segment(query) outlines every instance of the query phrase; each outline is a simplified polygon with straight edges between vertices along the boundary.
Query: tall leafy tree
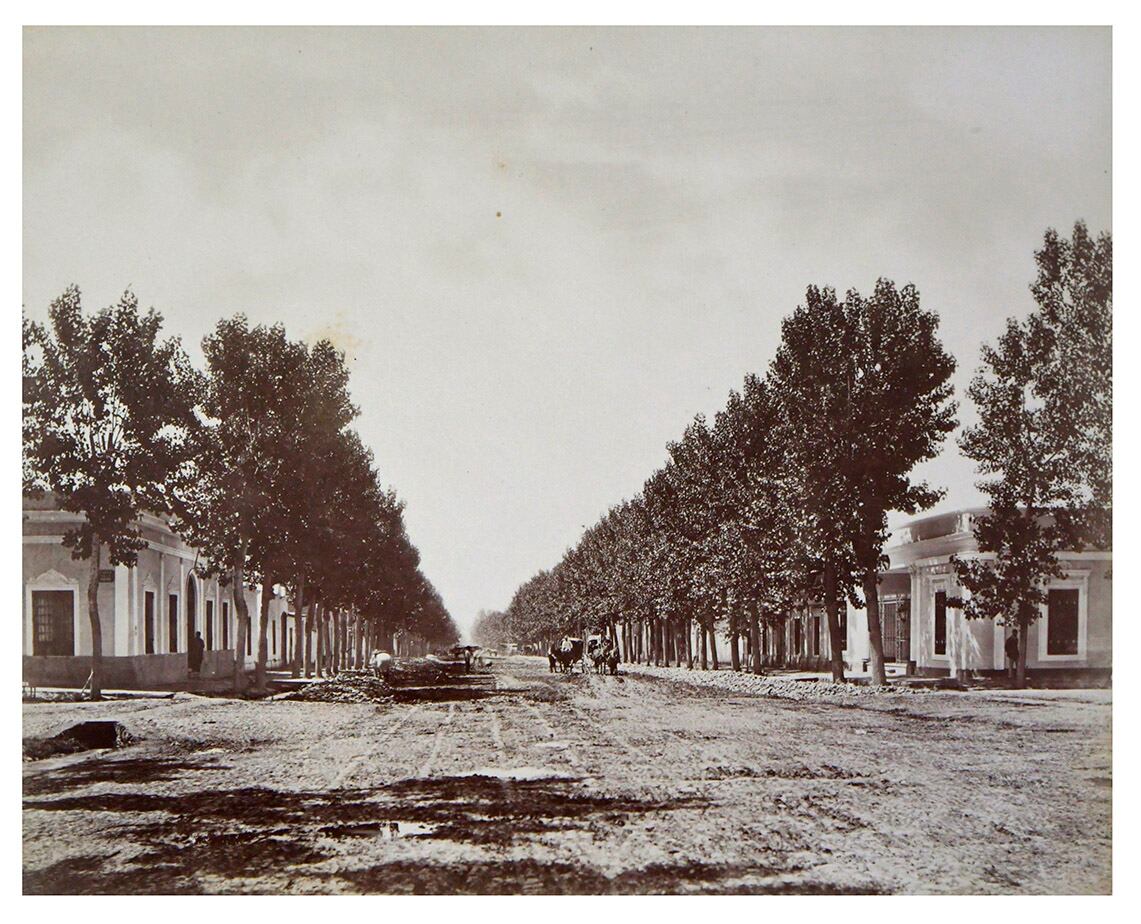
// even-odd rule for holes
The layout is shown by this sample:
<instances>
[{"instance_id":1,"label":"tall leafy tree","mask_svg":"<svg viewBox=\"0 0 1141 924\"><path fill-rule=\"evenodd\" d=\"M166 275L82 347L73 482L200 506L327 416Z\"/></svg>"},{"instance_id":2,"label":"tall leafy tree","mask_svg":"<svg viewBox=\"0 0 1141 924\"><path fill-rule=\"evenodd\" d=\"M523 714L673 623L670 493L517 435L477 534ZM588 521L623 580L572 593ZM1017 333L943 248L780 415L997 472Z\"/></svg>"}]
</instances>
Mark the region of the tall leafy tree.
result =
<instances>
[{"instance_id":1,"label":"tall leafy tree","mask_svg":"<svg viewBox=\"0 0 1141 924\"><path fill-rule=\"evenodd\" d=\"M1112 410L1112 239L1106 233L1093 240L1080 222L1068 242L1048 230L1043 249L1037 252L1038 276L1030 288L1039 306L1023 321L1011 318L996 344L982 347L982 365L967 390L979 413L979 423L964 430L959 443L965 455L975 461L983 478L977 484L990 500L989 512L975 520L973 530L982 558L956 560L954 567L969 596L959 602L968 618L988 618L1017 628L1020 641L1016 684L1025 686L1028 627L1039 618L1050 578L1063 576L1058 554L1067 549L1108 544L1112 483L1111 442Z\"/></svg>"},{"instance_id":2,"label":"tall leafy tree","mask_svg":"<svg viewBox=\"0 0 1141 924\"><path fill-rule=\"evenodd\" d=\"M730 400L725 412L727 418L734 418L732 488L739 498L739 563L735 570L738 598L749 608L749 641L754 655L753 671L762 672L760 619L783 630L783 619L807 590L810 570L805 541L807 526L796 471L791 466L779 404L768 381L748 375L738 401Z\"/></svg>"},{"instance_id":3,"label":"tall leafy tree","mask_svg":"<svg viewBox=\"0 0 1141 924\"><path fill-rule=\"evenodd\" d=\"M232 590L237 623L235 643L234 690L244 689L244 652L251 619L244 594L248 584L261 580L265 599L285 558L291 521L280 499L287 488L287 448L299 405L298 377L302 374L307 354L301 345L288 341L282 325L251 327L243 314L220 321L202 344L208 366L202 404L205 421L197 442L194 473L183 483L180 531L205 554L209 568L221 574ZM259 631L257 683L264 682L268 598L263 600Z\"/></svg>"},{"instance_id":4,"label":"tall leafy tree","mask_svg":"<svg viewBox=\"0 0 1141 924\"><path fill-rule=\"evenodd\" d=\"M376 485L370 466L371 456L364 460L365 480L353 480L361 471L360 458L367 453L357 437L347 429L359 410L352 402L348 391L349 374L342 354L324 339L305 351L304 359L293 378L295 414L284 441L279 502L284 512L284 531L277 548L277 570L292 593L297 624L297 642L310 637L303 625L307 592L321 563L322 550L330 546L332 534L348 521L344 518L370 509L364 496ZM294 677L301 673L303 644L295 644L291 668Z\"/></svg>"},{"instance_id":5,"label":"tall leafy tree","mask_svg":"<svg viewBox=\"0 0 1141 924\"><path fill-rule=\"evenodd\" d=\"M851 537L859 531L856 502L847 473L852 470L855 443L851 395L852 386L851 357L857 345L845 309L832 288L808 287L805 303L782 321L782 340L771 366L768 379L775 400L779 403L780 441L786 450L789 464L799 483L797 492L804 516L806 553L820 573L829 632L833 680L843 680L844 672L840 608L846 599L856 604L860 570L852 552Z\"/></svg>"},{"instance_id":6,"label":"tall leafy tree","mask_svg":"<svg viewBox=\"0 0 1141 924\"><path fill-rule=\"evenodd\" d=\"M134 565L138 551L146 546L136 522L143 509L161 513L170 510L171 489L188 460L190 438L197 426L195 405L201 383L176 338L158 339L163 319L154 309L141 314L136 297L127 291L117 304L89 317L83 313L79 288L72 286L50 305L48 325L23 320L23 469L25 490L54 492L63 509L84 515L81 525L65 534L63 541L75 557L89 561L87 596L92 645L91 697L100 698L103 679L103 643L98 603L99 573L105 548L110 564Z\"/></svg>"},{"instance_id":7,"label":"tall leafy tree","mask_svg":"<svg viewBox=\"0 0 1141 924\"><path fill-rule=\"evenodd\" d=\"M872 678L878 685L886 682L878 599L878 575L884 560L883 550L888 537L887 513L894 510L912 514L931 507L944 493L922 482L912 482L910 475L916 464L935 457L946 435L957 426L950 379L955 367L954 359L944 350L937 336L938 315L920 307L919 292L910 284L898 290L892 281L880 278L870 299L849 291L844 304L853 343L848 370L849 381L838 383L848 391L850 403L850 463L840 476L847 478L856 507L853 552L860 574L868 622Z\"/></svg>"},{"instance_id":8,"label":"tall leafy tree","mask_svg":"<svg viewBox=\"0 0 1141 924\"><path fill-rule=\"evenodd\" d=\"M914 285L898 289L890 280L880 279L870 299L850 290L841 303L832 290L809 288L805 304L784 323L784 338L773 365L773 378L782 401L791 449L803 481L800 495L810 514L812 543L819 558L833 652L833 671L836 675L840 646L838 618L839 598L845 596L867 609L873 681L886 681L878 609L878 577L887 536L887 511L895 510L913 513L931 506L941 495L924 483L913 483L909 475L917 463L933 457L955 422L950 379L955 364L937 339L938 315L922 309ZM854 593L857 583L864 594L861 602Z\"/></svg>"},{"instance_id":9,"label":"tall leafy tree","mask_svg":"<svg viewBox=\"0 0 1141 924\"><path fill-rule=\"evenodd\" d=\"M1076 223L1069 241L1050 228L1046 233L1043 247L1034 254L1039 273L1030 288L1039 309L1028 319L1052 345L1054 357L1036 385L1044 401L1051 406L1058 427L1070 435L1065 451L1072 468L1071 482L1076 497L1063 513L1073 519L1076 532L1092 545L1109 548L1112 522L1112 239L1108 231L1092 238L1083 222Z\"/></svg>"}]
</instances>

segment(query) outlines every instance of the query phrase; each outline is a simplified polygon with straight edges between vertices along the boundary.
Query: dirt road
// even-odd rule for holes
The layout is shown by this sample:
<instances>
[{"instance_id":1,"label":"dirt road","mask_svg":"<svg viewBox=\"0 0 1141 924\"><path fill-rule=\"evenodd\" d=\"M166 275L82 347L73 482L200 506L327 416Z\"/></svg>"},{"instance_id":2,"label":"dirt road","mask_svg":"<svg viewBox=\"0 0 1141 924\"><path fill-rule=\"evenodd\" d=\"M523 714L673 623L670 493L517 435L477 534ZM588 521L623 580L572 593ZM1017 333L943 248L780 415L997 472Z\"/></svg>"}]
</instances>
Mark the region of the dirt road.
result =
<instances>
[{"instance_id":1,"label":"dirt road","mask_svg":"<svg viewBox=\"0 0 1141 924\"><path fill-rule=\"evenodd\" d=\"M181 696L174 700L25 705L24 735L50 735L83 718L116 718L142 740L132 747L29 762L24 765L24 891L65 893L378 893L1105 892L1110 888L1110 710L1107 703L1079 698L1033 700L952 693L854 698L846 702L789 702L708 690L651 677L551 676L540 659L512 658L475 681L408 692L386 705L233 701Z\"/></svg>"}]
</instances>

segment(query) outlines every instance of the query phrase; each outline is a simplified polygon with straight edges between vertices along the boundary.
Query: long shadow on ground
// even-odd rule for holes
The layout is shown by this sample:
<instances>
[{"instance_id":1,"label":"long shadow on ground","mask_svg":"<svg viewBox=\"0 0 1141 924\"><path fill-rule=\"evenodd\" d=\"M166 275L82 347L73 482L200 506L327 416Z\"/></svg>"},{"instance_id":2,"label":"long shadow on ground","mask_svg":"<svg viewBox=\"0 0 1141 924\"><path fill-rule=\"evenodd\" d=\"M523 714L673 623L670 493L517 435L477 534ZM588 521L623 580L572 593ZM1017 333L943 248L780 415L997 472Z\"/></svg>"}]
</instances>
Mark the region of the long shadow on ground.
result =
<instances>
[{"instance_id":1,"label":"long shadow on ground","mask_svg":"<svg viewBox=\"0 0 1141 924\"><path fill-rule=\"evenodd\" d=\"M378 789L319 792L287 792L262 788L202 790L176 795L114 791L48 798L24 798L25 810L124 813L162 812L165 818L117 827L116 839L140 851L131 859L109 864L100 857L77 858L24 873L24 893L163 894L220 890L217 881L260 877L272 872L338 883L338 887L370 892L408 891L473 892L495 883L503 891L597 892L610 890L606 877L583 870L531 864L426 865L421 874L411 876L402 864L383 864L358 872L329 872L305 867L347 853L334 845L357 838L390 838L407 825L421 838L471 844L493 849L560 830L620 826L628 816L704 806L704 800L686 798L663 801L596 795L584 789L575 778L512 780L476 776L404 780ZM130 773L151 780L176 769L167 763L146 772L140 762L101 777L93 766L76 771L75 784L125 780Z\"/></svg>"}]
</instances>

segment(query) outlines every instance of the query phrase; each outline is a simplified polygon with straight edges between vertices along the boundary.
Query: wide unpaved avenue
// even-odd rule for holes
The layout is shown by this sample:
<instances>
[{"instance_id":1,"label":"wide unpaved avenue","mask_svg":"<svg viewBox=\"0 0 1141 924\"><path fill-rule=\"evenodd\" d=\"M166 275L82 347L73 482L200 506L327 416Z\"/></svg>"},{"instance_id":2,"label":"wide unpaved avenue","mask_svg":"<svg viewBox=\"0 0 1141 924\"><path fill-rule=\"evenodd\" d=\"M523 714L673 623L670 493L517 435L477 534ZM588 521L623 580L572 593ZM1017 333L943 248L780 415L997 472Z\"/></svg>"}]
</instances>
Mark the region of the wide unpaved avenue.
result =
<instances>
[{"instance_id":1,"label":"wide unpaved avenue","mask_svg":"<svg viewBox=\"0 0 1141 924\"><path fill-rule=\"evenodd\" d=\"M513 658L472 682L406 692L397 703L382 705L233 701L180 696L174 700L25 705L24 735L50 735L83 718L116 718L143 741L130 748L53 758L24 764L24 888L26 892L540 892L1102 892L1110 890L1110 710L1104 697L1028 698L959 694L858 697L836 702L796 702L727 694L647 677L550 676L539 659Z\"/></svg>"}]
</instances>

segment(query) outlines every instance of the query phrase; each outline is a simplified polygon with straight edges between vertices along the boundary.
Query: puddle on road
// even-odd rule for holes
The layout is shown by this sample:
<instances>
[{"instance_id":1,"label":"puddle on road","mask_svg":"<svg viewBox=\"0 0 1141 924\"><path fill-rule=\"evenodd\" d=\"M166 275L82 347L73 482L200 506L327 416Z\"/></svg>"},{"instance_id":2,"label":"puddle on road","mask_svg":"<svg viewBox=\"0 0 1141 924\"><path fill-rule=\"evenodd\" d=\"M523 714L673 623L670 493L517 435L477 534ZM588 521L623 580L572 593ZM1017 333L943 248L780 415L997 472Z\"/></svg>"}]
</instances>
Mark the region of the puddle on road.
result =
<instances>
[{"instance_id":1,"label":"puddle on road","mask_svg":"<svg viewBox=\"0 0 1141 924\"><path fill-rule=\"evenodd\" d=\"M570 742L565 740L551 740L553 741L538 742L533 745L533 747L556 750L565 750L570 746Z\"/></svg>"},{"instance_id":2,"label":"puddle on road","mask_svg":"<svg viewBox=\"0 0 1141 924\"><path fill-rule=\"evenodd\" d=\"M324 833L340 836L363 837L375 837L381 840L394 840L409 837L418 837L433 834L439 826L435 824L411 821L379 821L355 824L332 826L322 829Z\"/></svg>"}]
</instances>

